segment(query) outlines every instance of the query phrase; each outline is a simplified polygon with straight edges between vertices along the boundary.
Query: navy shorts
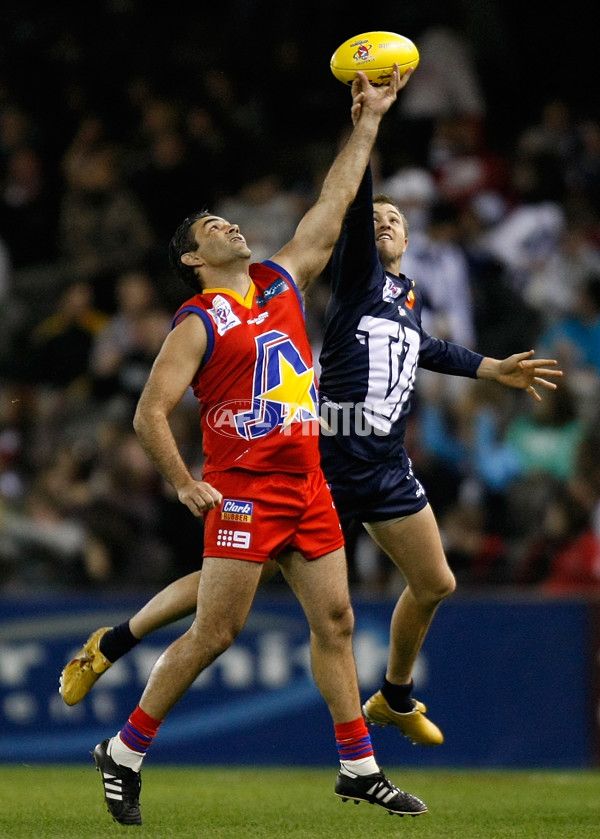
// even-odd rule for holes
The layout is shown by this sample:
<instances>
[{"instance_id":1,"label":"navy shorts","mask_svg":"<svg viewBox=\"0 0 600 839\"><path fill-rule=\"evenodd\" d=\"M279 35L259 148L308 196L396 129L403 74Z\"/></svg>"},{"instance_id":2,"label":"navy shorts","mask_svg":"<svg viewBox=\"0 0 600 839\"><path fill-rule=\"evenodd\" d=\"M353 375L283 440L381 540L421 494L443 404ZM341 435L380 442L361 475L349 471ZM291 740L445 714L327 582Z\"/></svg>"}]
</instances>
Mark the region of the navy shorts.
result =
<instances>
[{"instance_id":1,"label":"navy shorts","mask_svg":"<svg viewBox=\"0 0 600 839\"><path fill-rule=\"evenodd\" d=\"M339 447L333 436L321 435L320 444L322 468L330 486L340 520L344 529L354 520L361 522L383 521L417 513L427 505L428 501L424 488L414 475L410 459L403 448L399 455L385 462L369 462L354 457Z\"/></svg>"}]
</instances>

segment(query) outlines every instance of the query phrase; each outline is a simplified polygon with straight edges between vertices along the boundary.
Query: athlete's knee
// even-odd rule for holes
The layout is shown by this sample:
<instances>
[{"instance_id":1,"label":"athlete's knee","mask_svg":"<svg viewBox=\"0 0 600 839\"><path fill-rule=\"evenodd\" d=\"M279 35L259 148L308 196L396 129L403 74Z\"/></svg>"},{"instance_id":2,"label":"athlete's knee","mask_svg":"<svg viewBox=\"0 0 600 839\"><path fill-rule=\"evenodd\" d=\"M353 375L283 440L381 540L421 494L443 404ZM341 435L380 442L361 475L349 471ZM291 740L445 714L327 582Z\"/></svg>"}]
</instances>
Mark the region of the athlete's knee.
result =
<instances>
[{"instance_id":1,"label":"athlete's knee","mask_svg":"<svg viewBox=\"0 0 600 839\"><path fill-rule=\"evenodd\" d=\"M318 621L314 622L311 628L314 635L318 637L325 643L344 643L351 640L354 632L354 613L350 602L340 604L332 604Z\"/></svg>"},{"instance_id":2,"label":"athlete's knee","mask_svg":"<svg viewBox=\"0 0 600 839\"><path fill-rule=\"evenodd\" d=\"M353 636L355 622L354 617L354 613L351 605L349 602L333 611L332 619L338 634L345 636Z\"/></svg>"},{"instance_id":3,"label":"athlete's knee","mask_svg":"<svg viewBox=\"0 0 600 839\"><path fill-rule=\"evenodd\" d=\"M199 625L195 620L189 631L193 641L199 648L203 648L210 656L213 661L231 646L243 628L243 624L239 626L233 623L224 623L220 625L213 624L210 628Z\"/></svg>"},{"instance_id":4,"label":"athlete's knee","mask_svg":"<svg viewBox=\"0 0 600 839\"><path fill-rule=\"evenodd\" d=\"M435 578L429 579L425 585L411 587L412 593L416 601L422 606L426 608L434 608L438 605L445 599L453 594L456 589L456 579L450 568L446 568L443 572L436 575Z\"/></svg>"},{"instance_id":5,"label":"athlete's knee","mask_svg":"<svg viewBox=\"0 0 600 839\"><path fill-rule=\"evenodd\" d=\"M443 574L439 578L436 586L435 595L440 602L454 593L456 589L457 585L456 579L453 573L449 567L446 567Z\"/></svg>"}]
</instances>

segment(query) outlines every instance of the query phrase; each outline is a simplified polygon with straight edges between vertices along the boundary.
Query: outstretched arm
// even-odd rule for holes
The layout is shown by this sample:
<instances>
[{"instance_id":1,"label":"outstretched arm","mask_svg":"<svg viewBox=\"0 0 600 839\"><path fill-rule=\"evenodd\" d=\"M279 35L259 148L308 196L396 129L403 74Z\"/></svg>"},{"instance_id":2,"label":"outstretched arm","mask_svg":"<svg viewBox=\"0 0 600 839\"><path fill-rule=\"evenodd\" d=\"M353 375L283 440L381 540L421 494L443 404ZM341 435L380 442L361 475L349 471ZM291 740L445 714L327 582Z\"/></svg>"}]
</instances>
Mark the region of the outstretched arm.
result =
<instances>
[{"instance_id":1,"label":"outstretched arm","mask_svg":"<svg viewBox=\"0 0 600 839\"><path fill-rule=\"evenodd\" d=\"M292 240L273 256L273 260L288 270L292 275L301 289L306 288L325 268L340 234L343 219L358 189L374 147L381 120L396 99L398 90L405 86L410 76L408 71L401 77L396 64L390 85L381 87L372 87L363 73L359 73L352 87L352 119L354 126L349 138L335 159L324 181L318 200L300 221Z\"/></svg>"},{"instance_id":2,"label":"outstretched arm","mask_svg":"<svg viewBox=\"0 0 600 839\"><path fill-rule=\"evenodd\" d=\"M557 389L557 384L547 378L560 378L563 374L561 370L555 368L558 362L553 359L533 359L534 349L530 351L514 354L502 360L484 357L477 371L477 378L492 380L513 388L522 389L529 393L539 402L543 399L536 390L536 386L551 390Z\"/></svg>"}]
</instances>

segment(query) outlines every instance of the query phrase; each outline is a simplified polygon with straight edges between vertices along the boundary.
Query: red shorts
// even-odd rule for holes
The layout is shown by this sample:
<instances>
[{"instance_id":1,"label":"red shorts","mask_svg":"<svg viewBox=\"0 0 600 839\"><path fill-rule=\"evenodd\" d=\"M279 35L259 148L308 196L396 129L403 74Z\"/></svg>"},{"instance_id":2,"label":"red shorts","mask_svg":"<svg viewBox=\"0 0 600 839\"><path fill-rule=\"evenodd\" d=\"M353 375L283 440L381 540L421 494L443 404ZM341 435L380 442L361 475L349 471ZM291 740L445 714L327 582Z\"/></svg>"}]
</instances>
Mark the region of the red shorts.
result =
<instances>
[{"instance_id":1,"label":"red shorts","mask_svg":"<svg viewBox=\"0 0 600 839\"><path fill-rule=\"evenodd\" d=\"M296 549L308 560L316 559L343 546L344 541L339 520L331 494L321 469L300 475L273 473L266 475L240 470L208 473L202 477L223 495L222 504L204 515L204 556L218 556L264 562L270 558L276 559L284 550Z\"/></svg>"}]
</instances>

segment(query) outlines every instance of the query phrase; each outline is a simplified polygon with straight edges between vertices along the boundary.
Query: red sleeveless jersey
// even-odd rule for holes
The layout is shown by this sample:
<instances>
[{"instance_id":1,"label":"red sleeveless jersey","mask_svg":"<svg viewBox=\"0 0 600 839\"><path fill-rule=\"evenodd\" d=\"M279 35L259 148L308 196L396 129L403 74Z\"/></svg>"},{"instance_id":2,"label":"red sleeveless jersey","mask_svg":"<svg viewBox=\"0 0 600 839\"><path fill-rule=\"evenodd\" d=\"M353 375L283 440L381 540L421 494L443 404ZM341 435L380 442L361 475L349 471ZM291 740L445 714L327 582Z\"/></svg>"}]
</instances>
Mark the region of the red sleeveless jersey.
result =
<instances>
[{"instance_id":1,"label":"red sleeveless jersey","mask_svg":"<svg viewBox=\"0 0 600 839\"><path fill-rule=\"evenodd\" d=\"M190 384L199 401L205 463L204 473L237 468L260 472L306 473L320 464L318 441L319 432L317 383L313 365L311 348L305 327L303 302L295 282L284 269L271 261L250 265L251 287L245 298L228 289L210 289L187 300L177 311L173 320L174 327L186 316L193 314L201 318L207 330L208 344L203 363Z\"/></svg>"}]
</instances>

